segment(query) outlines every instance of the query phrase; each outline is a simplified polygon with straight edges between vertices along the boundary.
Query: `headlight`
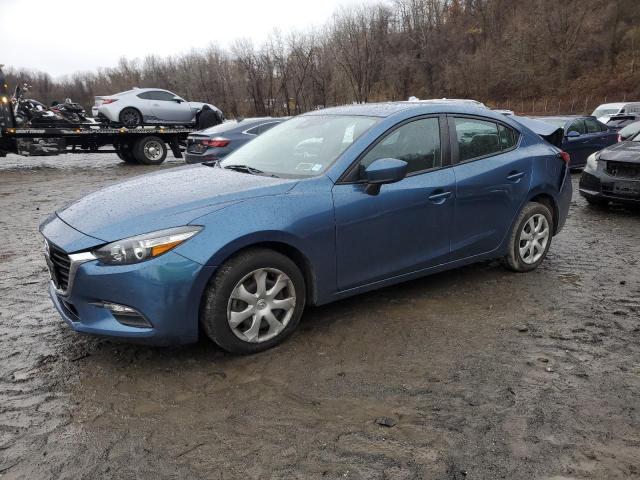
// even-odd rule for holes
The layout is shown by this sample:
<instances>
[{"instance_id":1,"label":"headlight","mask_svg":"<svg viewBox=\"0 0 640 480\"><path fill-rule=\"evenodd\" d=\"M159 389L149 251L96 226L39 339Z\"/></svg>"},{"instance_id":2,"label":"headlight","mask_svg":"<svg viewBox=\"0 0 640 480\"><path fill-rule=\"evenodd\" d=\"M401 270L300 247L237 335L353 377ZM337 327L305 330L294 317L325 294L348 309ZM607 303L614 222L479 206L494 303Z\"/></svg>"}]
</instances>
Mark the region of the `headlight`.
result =
<instances>
[{"instance_id":1,"label":"headlight","mask_svg":"<svg viewBox=\"0 0 640 480\"><path fill-rule=\"evenodd\" d=\"M157 257L169 251L184 242L198 233L202 230L203 226L186 226L157 231L113 242L102 247L92 252L100 262L110 265L125 265L138 263L153 258Z\"/></svg>"},{"instance_id":2,"label":"headlight","mask_svg":"<svg viewBox=\"0 0 640 480\"><path fill-rule=\"evenodd\" d=\"M586 165L586 170L595 171L597 170L597 162L599 158L600 152L595 152L588 157Z\"/></svg>"}]
</instances>

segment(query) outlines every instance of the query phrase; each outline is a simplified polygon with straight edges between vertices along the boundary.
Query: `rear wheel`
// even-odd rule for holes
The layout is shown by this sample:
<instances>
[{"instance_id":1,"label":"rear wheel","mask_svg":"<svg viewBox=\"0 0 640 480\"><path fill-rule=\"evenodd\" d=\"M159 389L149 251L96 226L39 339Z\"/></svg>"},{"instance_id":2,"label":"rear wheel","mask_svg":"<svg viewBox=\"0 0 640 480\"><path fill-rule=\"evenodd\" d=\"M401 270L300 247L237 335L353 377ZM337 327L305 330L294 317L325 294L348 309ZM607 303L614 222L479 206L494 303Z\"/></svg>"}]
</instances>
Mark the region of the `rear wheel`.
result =
<instances>
[{"instance_id":1,"label":"rear wheel","mask_svg":"<svg viewBox=\"0 0 640 480\"><path fill-rule=\"evenodd\" d=\"M140 163L146 165L159 165L165 161L167 154L167 147L165 143L161 138L154 136L146 136L135 143L133 150L133 157Z\"/></svg>"},{"instance_id":2,"label":"rear wheel","mask_svg":"<svg viewBox=\"0 0 640 480\"><path fill-rule=\"evenodd\" d=\"M507 267L516 272L527 272L536 269L545 258L550 247L554 228L552 215L548 207L540 203L530 202L521 211L511 233L508 252L504 260Z\"/></svg>"},{"instance_id":3,"label":"rear wheel","mask_svg":"<svg viewBox=\"0 0 640 480\"><path fill-rule=\"evenodd\" d=\"M121 124L128 128L134 128L142 124L142 116L140 112L135 108L127 107L122 110L119 115L119 120Z\"/></svg>"},{"instance_id":4,"label":"rear wheel","mask_svg":"<svg viewBox=\"0 0 640 480\"><path fill-rule=\"evenodd\" d=\"M138 162L135 157L130 143L122 143L115 146L117 156L122 160L127 163L133 164L137 164Z\"/></svg>"},{"instance_id":5,"label":"rear wheel","mask_svg":"<svg viewBox=\"0 0 640 480\"><path fill-rule=\"evenodd\" d=\"M200 319L204 332L220 347L232 353L245 354L254 353L268 349L282 342L298 325L305 305L306 289L303 275L293 261L280 253L267 249L251 249L232 258L222 266L210 283L204 296Z\"/></svg>"}]
</instances>

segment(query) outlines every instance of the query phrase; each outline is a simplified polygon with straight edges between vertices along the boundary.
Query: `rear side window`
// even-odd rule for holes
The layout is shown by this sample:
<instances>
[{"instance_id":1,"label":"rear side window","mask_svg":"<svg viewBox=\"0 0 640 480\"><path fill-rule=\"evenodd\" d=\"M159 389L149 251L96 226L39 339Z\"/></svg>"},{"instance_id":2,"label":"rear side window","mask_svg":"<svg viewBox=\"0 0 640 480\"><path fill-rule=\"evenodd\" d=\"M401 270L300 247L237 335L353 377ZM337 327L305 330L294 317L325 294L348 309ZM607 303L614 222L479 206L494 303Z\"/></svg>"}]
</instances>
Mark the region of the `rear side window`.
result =
<instances>
[{"instance_id":1,"label":"rear side window","mask_svg":"<svg viewBox=\"0 0 640 480\"><path fill-rule=\"evenodd\" d=\"M567 129L567 133L568 132L574 131L578 133L583 134L587 133L585 123L583 119L578 119L571 123Z\"/></svg>"},{"instance_id":2,"label":"rear side window","mask_svg":"<svg viewBox=\"0 0 640 480\"><path fill-rule=\"evenodd\" d=\"M593 119L589 118L585 118L584 122L586 126L587 133L599 133L601 130L599 125L597 121Z\"/></svg>"},{"instance_id":3,"label":"rear side window","mask_svg":"<svg viewBox=\"0 0 640 480\"><path fill-rule=\"evenodd\" d=\"M390 133L363 157L360 163L360 172L364 171L373 161L384 158L393 158L405 161L408 165L407 173L423 171L440 167L442 164L439 120L435 118L426 118L413 121L401 126Z\"/></svg>"},{"instance_id":4,"label":"rear side window","mask_svg":"<svg viewBox=\"0 0 640 480\"><path fill-rule=\"evenodd\" d=\"M492 122L474 119L462 118L455 118L455 125L457 137L459 153L459 160L464 161L498 153L502 151L497 124Z\"/></svg>"},{"instance_id":5,"label":"rear side window","mask_svg":"<svg viewBox=\"0 0 640 480\"><path fill-rule=\"evenodd\" d=\"M498 128L500 144L502 151L509 150L516 146L518 137L518 133L514 130L510 128L500 124L498 124Z\"/></svg>"},{"instance_id":6,"label":"rear side window","mask_svg":"<svg viewBox=\"0 0 640 480\"><path fill-rule=\"evenodd\" d=\"M256 126L246 131L245 133L253 135L260 135L274 126L280 122L269 122L271 123L267 123Z\"/></svg>"}]
</instances>

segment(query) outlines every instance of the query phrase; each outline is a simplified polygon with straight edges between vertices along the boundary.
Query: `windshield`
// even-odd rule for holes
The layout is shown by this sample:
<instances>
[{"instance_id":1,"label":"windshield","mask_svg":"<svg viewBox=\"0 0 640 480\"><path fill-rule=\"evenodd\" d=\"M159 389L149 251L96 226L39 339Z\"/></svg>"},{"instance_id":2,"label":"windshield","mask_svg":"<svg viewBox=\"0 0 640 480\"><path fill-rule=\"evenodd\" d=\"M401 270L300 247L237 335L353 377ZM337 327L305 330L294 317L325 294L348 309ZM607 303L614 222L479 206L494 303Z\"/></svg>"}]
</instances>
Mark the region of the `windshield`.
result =
<instances>
[{"instance_id":1,"label":"windshield","mask_svg":"<svg viewBox=\"0 0 640 480\"><path fill-rule=\"evenodd\" d=\"M616 114L621 110L618 108L598 108L592 113L592 117L593 116L599 117L597 116L612 115Z\"/></svg>"},{"instance_id":2,"label":"windshield","mask_svg":"<svg viewBox=\"0 0 640 480\"><path fill-rule=\"evenodd\" d=\"M219 165L224 168L233 168L244 167L244 171L291 178L316 176L325 171L337 158L348 147L379 120L378 118L361 116L315 115L297 117L276 126L226 157Z\"/></svg>"}]
</instances>

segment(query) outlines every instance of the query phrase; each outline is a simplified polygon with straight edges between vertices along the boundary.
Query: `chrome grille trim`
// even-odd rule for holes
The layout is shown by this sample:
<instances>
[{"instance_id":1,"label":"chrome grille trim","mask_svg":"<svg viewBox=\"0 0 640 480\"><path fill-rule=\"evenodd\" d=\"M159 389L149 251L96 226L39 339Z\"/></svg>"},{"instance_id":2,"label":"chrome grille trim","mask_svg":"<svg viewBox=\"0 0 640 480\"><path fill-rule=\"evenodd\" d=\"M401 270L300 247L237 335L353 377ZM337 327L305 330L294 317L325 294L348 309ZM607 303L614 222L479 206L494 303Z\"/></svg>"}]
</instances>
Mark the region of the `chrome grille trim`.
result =
<instances>
[{"instance_id":1,"label":"chrome grille trim","mask_svg":"<svg viewBox=\"0 0 640 480\"><path fill-rule=\"evenodd\" d=\"M68 297L72 289L77 270L80 265L97 258L90 252L84 252L72 254L68 254L60 248L46 241L45 248L45 254L50 271L51 277L51 281L57 294L63 297Z\"/></svg>"}]
</instances>

